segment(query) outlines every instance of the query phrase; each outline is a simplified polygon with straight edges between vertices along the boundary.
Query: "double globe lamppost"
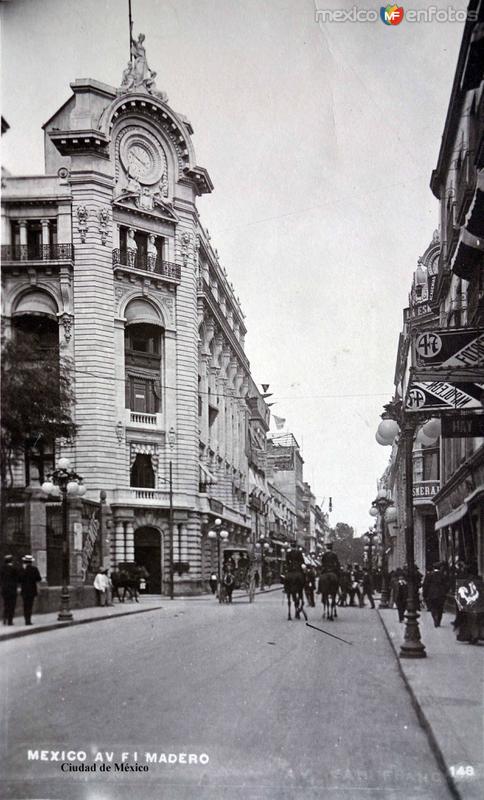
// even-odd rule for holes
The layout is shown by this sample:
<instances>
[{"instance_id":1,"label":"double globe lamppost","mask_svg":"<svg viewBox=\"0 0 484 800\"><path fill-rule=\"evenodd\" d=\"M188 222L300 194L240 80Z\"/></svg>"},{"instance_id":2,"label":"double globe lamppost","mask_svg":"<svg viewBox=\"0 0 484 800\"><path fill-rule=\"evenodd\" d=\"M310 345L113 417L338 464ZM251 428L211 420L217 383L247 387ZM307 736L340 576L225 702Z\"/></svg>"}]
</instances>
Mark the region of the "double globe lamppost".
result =
<instances>
[{"instance_id":1,"label":"double globe lamppost","mask_svg":"<svg viewBox=\"0 0 484 800\"><path fill-rule=\"evenodd\" d=\"M417 441L425 445L433 443L440 436L440 420L435 418L429 419L427 414L405 411L401 399L396 398L384 407L385 411L376 434L376 441L383 446L393 445L398 435L403 443L404 453L405 497L405 550L406 554L408 593L404 640L400 649L400 658L422 658L426 656L425 647L421 639L418 621L419 615L417 609L417 590L414 545L413 486L413 450L414 438L418 427L422 428L417 435Z\"/></svg>"},{"instance_id":2,"label":"double globe lamppost","mask_svg":"<svg viewBox=\"0 0 484 800\"><path fill-rule=\"evenodd\" d=\"M70 570L70 549L68 503L68 498L82 497L86 492L86 488L82 483L82 478L71 467L69 459L64 457L58 460L56 469L47 476L47 480L43 483L41 488L45 495L57 498L61 495L62 507L62 530L63 536L62 559L62 585L58 621L71 621L73 617L70 607L70 594L69 590Z\"/></svg>"},{"instance_id":3,"label":"double globe lamppost","mask_svg":"<svg viewBox=\"0 0 484 800\"><path fill-rule=\"evenodd\" d=\"M388 565L387 541L386 536L387 526L397 521L397 512L389 493L384 489L379 489L377 496L373 502L369 512L371 516L380 518L381 541L381 567L382 581L381 594L379 608L386 610L389 606Z\"/></svg>"},{"instance_id":4,"label":"double globe lamppost","mask_svg":"<svg viewBox=\"0 0 484 800\"><path fill-rule=\"evenodd\" d=\"M222 542L227 540L229 536L229 532L223 528L223 523L220 518L216 518L214 522L213 527L209 530L207 535L209 539L217 541L217 593L220 600L221 574L221 550L220 546Z\"/></svg>"}]
</instances>

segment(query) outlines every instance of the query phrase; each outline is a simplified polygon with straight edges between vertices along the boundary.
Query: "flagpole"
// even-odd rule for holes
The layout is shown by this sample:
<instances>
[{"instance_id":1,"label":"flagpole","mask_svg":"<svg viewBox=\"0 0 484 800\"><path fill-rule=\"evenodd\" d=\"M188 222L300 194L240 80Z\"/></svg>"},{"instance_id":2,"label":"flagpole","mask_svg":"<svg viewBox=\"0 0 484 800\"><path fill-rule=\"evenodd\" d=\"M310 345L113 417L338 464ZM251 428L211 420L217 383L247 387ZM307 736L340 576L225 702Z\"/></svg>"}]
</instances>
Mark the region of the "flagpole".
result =
<instances>
[{"instance_id":1,"label":"flagpole","mask_svg":"<svg viewBox=\"0 0 484 800\"><path fill-rule=\"evenodd\" d=\"M128 0L129 12L129 60L132 61L132 49L131 47L133 38L132 33L132 17L131 0Z\"/></svg>"}]
</instances>

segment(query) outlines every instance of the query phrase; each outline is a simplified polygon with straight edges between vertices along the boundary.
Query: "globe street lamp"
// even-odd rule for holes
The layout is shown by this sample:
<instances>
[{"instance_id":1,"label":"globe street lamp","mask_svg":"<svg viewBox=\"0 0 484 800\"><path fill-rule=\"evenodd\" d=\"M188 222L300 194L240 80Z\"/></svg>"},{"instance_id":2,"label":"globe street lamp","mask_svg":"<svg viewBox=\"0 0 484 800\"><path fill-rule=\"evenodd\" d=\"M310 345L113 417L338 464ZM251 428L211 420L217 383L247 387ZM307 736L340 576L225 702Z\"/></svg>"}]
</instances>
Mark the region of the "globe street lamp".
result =
<instances>
[{"instance_id":1,"label":"globe street lamp","mask_svg":"<svg viewBox=\"0 0 484 800\"><path fill-rule=\"evenodd\" d=\"M265 590L264 589L264 579L266 576L265 563L265 555L270 549L270 543L262 537L255 545L256 550L258 555L260 553L261 561L261 576L260 583L261 591Z\"/></svg>"},{"instance_id":2,"label":"globe street lamp","mask_svg":"<svg viewBox=\"0 0 484 800\"><path fill-rule=\"evenodd\" d=\"M375 517L380 516L382 551L382 579L381 596L379 608L386 609L389 607L388 566L386 542L386 523L390 523L396 521L396 510L393 505L393 501L389 497L385 489L380 489L375 500L373 502L370 511L370 515Z\"/></svg>"},{"instance_id":3,"label":"globe street lamp","mask_svg":"<svg viewBox=\"0 0 484 800\"><path fill-rule=\"evenodd\" d=\"M368 541L368 545L365 545L365 549L367 553L368 566L370 577L372 579L373 565L373 542L374 538L378 535L377 531L369 530L365 535Z\"/></svg>"},{"instance_id":4,"label":"globe street lamp","mask_svg":"<svg viewBox=\"0 0 484 800\"><path fill-rule=\"evenodd\" d=\"M385 406L385 411L377 432L377 441L384 445L392 445L399 433L403 444L404 454L405 501L405 541L406 557L408 568L408 592L404 639L400 649L400 658L422 658L426 656L425 647L421 639L418 621L419 616L417 608L417 590L415 569L413 499L413 443L416 429L422 422L427 420L427 416L416 412L407 413L400 399L396 398Z\"/></svg>"},{"instance_id":5,"label":"globe street lamp","mask_svg":"<svg viewBox=\"0 0 484 800\"><path fill-rule=\"evenodd\" d=\"M60 458L54 471L47 476L47 480L43 483L41 488L45 495L59 496L60 491L62 503L62 521L63 537L62 560L62 585L58 621L71 621L73 617L70 607L69 581L70 577L70 553L68 507L68 497L82 497L86 492L86 488L82 483L82 478L72 469L68 458Z\"/></svg>"},{"instance_id":6,"label":"globe street lamp","mask_svg":"<svg viewBox=\"0 0 484 800\"><path fill-rule=\"evenodd\" d=\"M220 593L221 585L221 558L220 543L227 540L229 536L229 532L222 527L223 524L221 518L216 518L212 527L208 532L208 537L212 540L217 539L217 594L220 602L221 598L221 591Z\"/></svg>"}]
</instances>

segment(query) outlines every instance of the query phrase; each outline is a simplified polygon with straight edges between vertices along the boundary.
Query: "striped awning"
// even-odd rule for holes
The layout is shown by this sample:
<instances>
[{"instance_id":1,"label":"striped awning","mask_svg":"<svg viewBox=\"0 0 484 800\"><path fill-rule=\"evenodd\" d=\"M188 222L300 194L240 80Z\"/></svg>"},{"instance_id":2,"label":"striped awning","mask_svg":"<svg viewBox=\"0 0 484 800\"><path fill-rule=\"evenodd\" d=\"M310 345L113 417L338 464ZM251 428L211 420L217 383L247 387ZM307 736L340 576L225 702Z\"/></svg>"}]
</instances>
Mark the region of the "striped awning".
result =
<instances>
[{"instance_id":1,"label":"striped awning","mask_svg":"<svg viewBox=\"0 0 484 800\"><path fill-rule=\"evenodd\" d=\"M468 511L468 507L467 503L463 503L455 509L454 509L446 515L440 519L436 521L435 526L435 530L439 530L447 526L454 524L462 519L466 515Z\"/></svg>"}]
</instances>

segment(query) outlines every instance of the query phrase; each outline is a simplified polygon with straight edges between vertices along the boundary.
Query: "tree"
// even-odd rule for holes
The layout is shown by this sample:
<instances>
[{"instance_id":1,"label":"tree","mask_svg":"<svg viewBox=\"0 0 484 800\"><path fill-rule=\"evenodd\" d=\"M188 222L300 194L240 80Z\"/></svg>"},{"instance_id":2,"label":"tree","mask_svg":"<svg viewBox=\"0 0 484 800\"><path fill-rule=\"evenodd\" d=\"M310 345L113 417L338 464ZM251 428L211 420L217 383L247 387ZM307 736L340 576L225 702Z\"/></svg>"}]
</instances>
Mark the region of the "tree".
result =
<instances>
[{"instance_id":1,"label":"tree","mask_svg":"<svg viewBox=\"0 0 484 800\"><path fill-rule=\"evenodd\" d=\"M13 466L29 447L35 446L40 442L52 442L61 437L72 439L76 435L77 427L72 418L72 409L75 402L71 379L71 367L67 359L59 358L58 347L44 347L38 337L25 333L5 342L2 347L1 384L1 423L0 468L2 490L13 484Z\"/></svg>"},{"instance_id":2,"label":"tree","mask_svg":"<svg viewBox=\"0 0 484 800\"><path fill-rule=\"evenodd\" d=\"M334 529L330 529L329 536L329 540L333 542L333 549L342 564L360 562L362 562L363 556L363 541L354 537L354 528L346 523L338 522Z\"/></svg>"}]
</instances>

